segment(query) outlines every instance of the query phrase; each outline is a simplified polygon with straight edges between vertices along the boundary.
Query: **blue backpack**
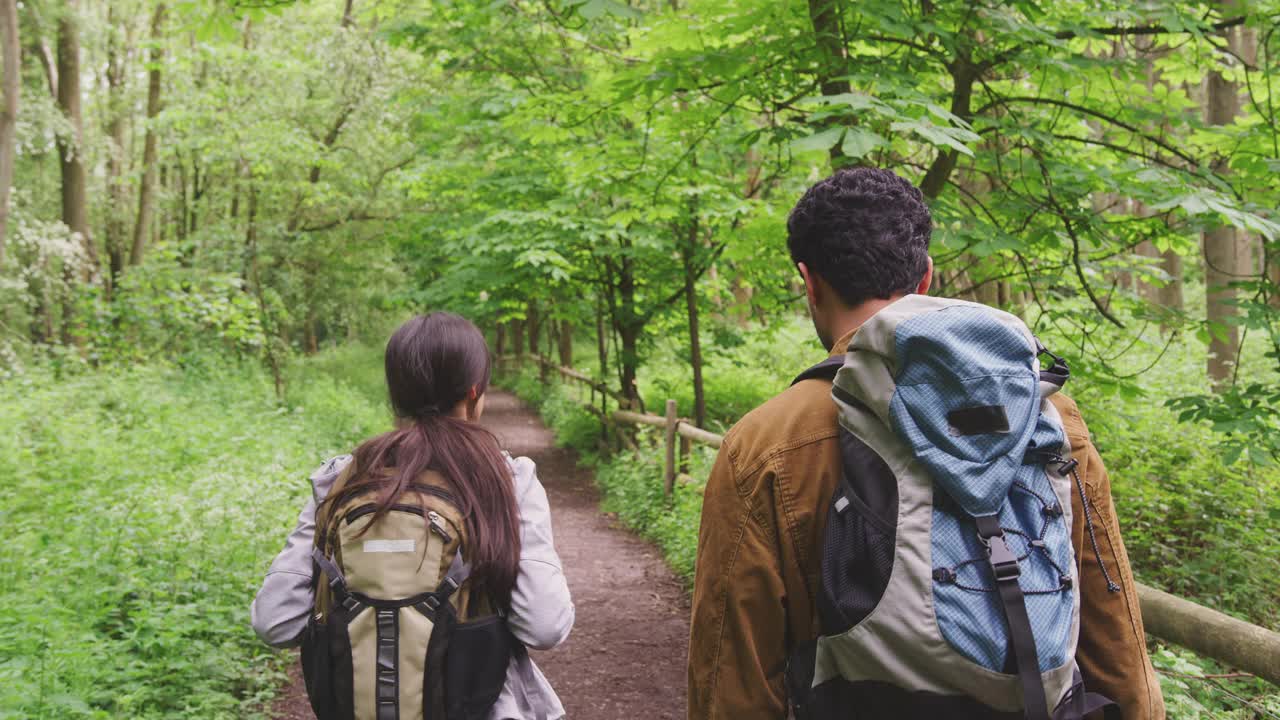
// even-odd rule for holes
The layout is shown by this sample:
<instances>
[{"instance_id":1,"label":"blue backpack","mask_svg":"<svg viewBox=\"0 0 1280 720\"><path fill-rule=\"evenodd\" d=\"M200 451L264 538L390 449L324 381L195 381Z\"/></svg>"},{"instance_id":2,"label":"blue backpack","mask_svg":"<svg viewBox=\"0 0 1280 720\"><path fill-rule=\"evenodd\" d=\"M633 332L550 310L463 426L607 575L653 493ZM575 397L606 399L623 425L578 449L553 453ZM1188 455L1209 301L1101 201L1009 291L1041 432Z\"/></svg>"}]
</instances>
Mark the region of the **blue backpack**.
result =
<instances>
[{"instance_id":1,"label":"blue backpack","mask_svg":"<svg viewBox=\"0 0 1280 720\"><path fill-rule=\"evenodd\" d=\"M910 294L880 311L857 331L844 358L835 358L812 368L797 379L834 378L832 396L838 407L843 474L828 511L817 597L821 634L816 644L798 652L788 673L798 718L983 718L1074 720L1099 709L1115 713L1114 703L1084 690L1075 660L1080 616L1071 533L1071 479L1079 480L1059 415L1048 399L1069 377L1060 357L1043 370L1038 358L1047 352L1018 317L975 303Z\"/></svg>"}]
</instances>

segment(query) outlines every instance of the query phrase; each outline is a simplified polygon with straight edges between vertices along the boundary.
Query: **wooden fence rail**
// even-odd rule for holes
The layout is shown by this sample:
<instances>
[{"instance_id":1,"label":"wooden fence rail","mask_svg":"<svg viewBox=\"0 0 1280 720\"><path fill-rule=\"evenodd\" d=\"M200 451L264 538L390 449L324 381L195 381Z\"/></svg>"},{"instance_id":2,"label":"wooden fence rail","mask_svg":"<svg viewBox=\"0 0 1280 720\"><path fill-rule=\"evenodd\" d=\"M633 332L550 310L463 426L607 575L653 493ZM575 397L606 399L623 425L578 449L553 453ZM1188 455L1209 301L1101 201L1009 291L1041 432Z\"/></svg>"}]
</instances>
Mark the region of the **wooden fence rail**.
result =
<instances>
[{"instance_id":1,"label":"wooden fence rail","mask_svg":"<svg viewBox=\"0 0 1280 720\"><path fill-rule=\"evenodd\" d=\"M1280 634L1139 583L1137 589L1146 632L1157 638L1184 647L1202 655L1280 686ZM677 480L696 485L694 478L679 473L681 444L674 441L677 436L699 443L718 448L723 444L723 436L695 426L689 421L676 417L675 400L667 400L665 417L628 410L616 410L608 416L618 424L645 425L664 429L664 488L669 496ZM563 376L581 382L594 384L599 381L558 365L554 368ZM610 391L609 397L619 398L620 394Z\"/></svg>"}]
</instances>

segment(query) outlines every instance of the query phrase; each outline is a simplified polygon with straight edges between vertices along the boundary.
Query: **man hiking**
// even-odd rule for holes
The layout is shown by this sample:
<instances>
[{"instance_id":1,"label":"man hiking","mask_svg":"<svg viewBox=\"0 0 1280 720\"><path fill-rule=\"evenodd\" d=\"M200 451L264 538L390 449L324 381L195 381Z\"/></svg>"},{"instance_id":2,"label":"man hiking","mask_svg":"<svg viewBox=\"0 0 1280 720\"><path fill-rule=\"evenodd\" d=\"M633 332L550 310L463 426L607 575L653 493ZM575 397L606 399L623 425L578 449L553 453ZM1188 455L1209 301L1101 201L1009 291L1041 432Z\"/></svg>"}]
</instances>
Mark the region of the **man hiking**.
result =
<instances>
[{"instance_id":1,"label":"man hiking","mask_svg":"<svg viewBox=\"0 0 1280 720\"><path fill-rule=\"evenodd\" d=\"M932 219L918 189L885 169L855 168L840 170L807 190L788 218L789 252L803 280L815 330L833 359L807 371L791 387L745 416L727 434L705 489L694 592L688 676L690 720L813 718L1053 718L1093 716L1107 697L1126 720L1163 719L1164 705L1147 652L1134 582L1111 497L1108 475L1075 402L1058 391L1069 374L1060 359L1040 365L1044 350L1017 317L974 303L927 297L934 269L928 253Z\"/></svg>"}]
</instances>

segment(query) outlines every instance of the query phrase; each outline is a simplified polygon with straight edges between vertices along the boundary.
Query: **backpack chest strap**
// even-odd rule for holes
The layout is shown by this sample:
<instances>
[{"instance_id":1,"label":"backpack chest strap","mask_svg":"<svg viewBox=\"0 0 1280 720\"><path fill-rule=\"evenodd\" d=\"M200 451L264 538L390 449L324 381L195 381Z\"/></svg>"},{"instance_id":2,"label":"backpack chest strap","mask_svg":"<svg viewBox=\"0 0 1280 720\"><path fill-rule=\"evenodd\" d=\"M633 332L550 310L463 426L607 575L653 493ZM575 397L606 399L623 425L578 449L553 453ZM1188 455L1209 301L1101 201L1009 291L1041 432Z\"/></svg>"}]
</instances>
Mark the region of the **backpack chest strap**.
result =
<instances>
[{"instance_id":1,"label":"backpack chest strap","mask_svg":"<svg viewBox=\"0 0 1280 720\"><path fill-rule=\"evenodd\" d=\"M1029 720L1049 720L1047 699L1039 667L1038 653L1030 620L1027 612L1024 594L1019 583L1020 571L1017 558L1008 547L997 515L975 517L979 539L988 551L988 560L995 578L1008 628L1011 647L1021 687L1025 716Z\"/></svg>"}]
</instances>

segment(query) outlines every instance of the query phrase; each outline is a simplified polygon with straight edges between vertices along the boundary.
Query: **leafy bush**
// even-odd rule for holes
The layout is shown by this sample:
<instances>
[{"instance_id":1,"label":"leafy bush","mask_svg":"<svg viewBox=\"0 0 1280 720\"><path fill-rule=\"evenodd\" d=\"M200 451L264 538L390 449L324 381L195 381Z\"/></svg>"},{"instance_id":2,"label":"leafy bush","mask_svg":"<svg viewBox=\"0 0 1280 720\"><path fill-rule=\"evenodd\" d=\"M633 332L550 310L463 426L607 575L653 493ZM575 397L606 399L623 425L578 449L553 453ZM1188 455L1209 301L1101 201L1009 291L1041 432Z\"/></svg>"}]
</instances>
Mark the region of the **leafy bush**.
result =
<instances>
[{"instance_id":1,"label":"leafy bush","mask_svg":"<svg viewBox=\"0 0 1280 720\"><path fill-rule=\"evenodd\" d=\"M288 403L276 404L271 380L255 364L194 365L185 369L152 366L89 372L58 380L31 371L0 387L0 524L7 538L0 548L0 718L242 718L252 716L283 679L282 658L261 645L248 625L248 603L309 491L306 476L318 463L388 425L383 403L336 376L306 365L294 369ZM338 367L370 365L374 354L350 350Z\"/></svg>"},{"instance_id":2,"label":"leafy bush","mask_svg":"<svg viewBox=\"0 0 1280 720\"><path fill-rule=\"evenodd\" d=\"M1134 567L1141 580L1186 598L1274 629L1280 625L1280 466L1251 462L1247 454L1237 461L1208 422L1180 422L1178 410L1157 400L1208 389L1201 365L1203 348L1196 342L1172 346L1164 361L1140 374L1134 394L1118 393L1086 380L1069 385L1111 474L1115 504ZM1121 372L1137 372L1121 366Z\"/></svg>"},{"instance_id":3,"label":"leafy bush","mask_svg":"<svg viewBox=\"0 0 1280 720\"><path fill-rule=\"evenodd\" d=\"M714 334L733 333L735 339L725 346L715 345L708 346L704 374L704 387L708 417L708 429L722 433L739 418L785 388L796 374L825 357L807 319L785 318L772 326L748 330L720 327L710 330ZM676 399L681 417L692 417L694 402L689 366L675 347L667 347L641 369L640 386L642 395L652 408L660 408L666 399Z\"/></svg>"},{"instance_id":4,"label":"leafy bush","mask_svg":"<svg viewBox=\"0 0 1280 720\"><path fill-rule=\"evenodd\" d=\"M1158 645L1151 656L1153 664L1158 672L1168 717L1178 720L1251 720L1257 717L1267 717L1280 713L1280 691L1265 681L1254 678L1235 676L1213 662L1178 648Z\"/></svg>"}]
</instances>

